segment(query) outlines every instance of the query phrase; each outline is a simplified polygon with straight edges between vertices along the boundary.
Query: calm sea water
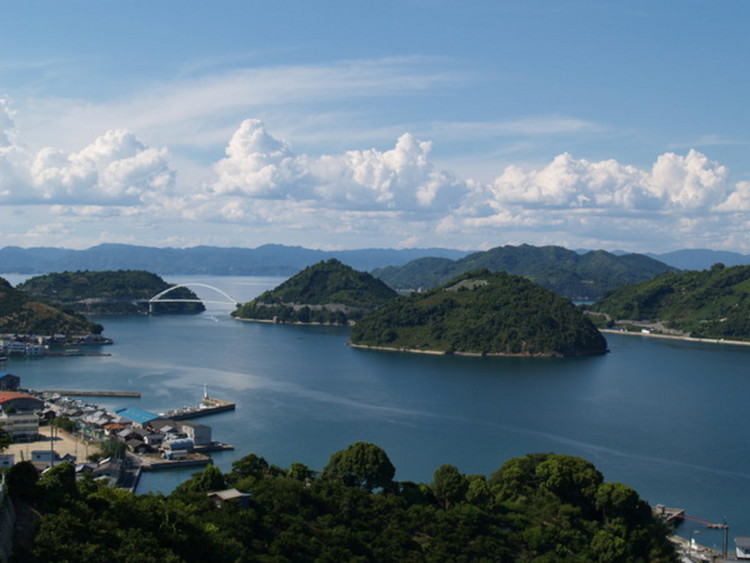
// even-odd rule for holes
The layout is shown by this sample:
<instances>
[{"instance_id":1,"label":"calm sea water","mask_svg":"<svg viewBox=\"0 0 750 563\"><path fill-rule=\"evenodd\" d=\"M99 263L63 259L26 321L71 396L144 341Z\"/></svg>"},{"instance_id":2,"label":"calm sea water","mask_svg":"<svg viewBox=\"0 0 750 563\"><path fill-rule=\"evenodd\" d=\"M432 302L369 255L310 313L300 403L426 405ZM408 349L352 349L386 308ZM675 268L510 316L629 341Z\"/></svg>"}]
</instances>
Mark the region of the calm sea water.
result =
<instances>
[{"instance_id":1,"label":"calm sea water","mask_svg":"<svg viewBox=\"0 0 750 563\"><path fill-rule=\"evenodd\" d=\"M211 396L236 401L237 410L200 420L212 427L214 438L236 445L236 451L215 454L215 463L226 472L233 461L251 451L284 468L296 460L322 470L331 454L358 440L373 442L384 448L397 468L396 479L430 482L435 468L446 462L466 473L492 474L506 459L532 452L555 452L582 456L593 462L609 481L620 481L635 488L647 501L686 508L689 515L716 523L726 518L734 535L750 535L750 457L747 404L750 397L749 348L652 339L639 336L607 335L611 353L606 356L574 359L465 358L425 356L357 350L347 347L348 328L282 326L231 320L231 306L211 305L205 314L186 317L98 318L116 344L105 349L113 356L8 361L6 369L22 377L22 385L34 388L74 388L141 391L141 399L114 399L100 402L107 406L135 406L156 412L199 402L205 383ZM203 277L166 277L171 282L201 282L217 286L242 302L282 282L281 278ZM145 474L138 491L170 490L195 469ZM699 539L707 545L721 546L720 533L704 529ZM211 291L195 288L204 299L212 298Z\"/></svg>"}]
</instances>

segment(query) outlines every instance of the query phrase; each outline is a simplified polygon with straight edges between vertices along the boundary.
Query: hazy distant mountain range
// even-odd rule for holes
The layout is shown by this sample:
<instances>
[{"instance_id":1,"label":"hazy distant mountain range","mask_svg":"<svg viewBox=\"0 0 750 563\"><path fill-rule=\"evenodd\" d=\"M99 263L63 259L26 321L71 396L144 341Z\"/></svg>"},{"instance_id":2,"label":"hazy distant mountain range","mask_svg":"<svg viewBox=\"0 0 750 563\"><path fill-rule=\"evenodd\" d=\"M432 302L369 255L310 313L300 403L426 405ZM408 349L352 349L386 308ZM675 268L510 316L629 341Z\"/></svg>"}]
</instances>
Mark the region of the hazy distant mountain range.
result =
<instances>
[{"instance_id":1,"label":"hazy distant mountain range","mask_svg":"<svg viewBox=\"0 0 750 563\"><path fill-rule=\"evenodd\" d=\"M128 269L146 270L160 274L257 275L290 276L313 264L333 257L358 270L370 271L388 266L401 266L415 259L429 257L458 260L468 255L468 251L441 248L403 249L398 250L378 248L353 250L323 251L294 246L270 244L251 249L202 246L184 249L147 247L122 244L103 244L84 250L75 250L55 248L33 248L7 247L0 249L0 272L9 273L34 274L79 270L105 270ZM706 269L719 261L727 266L750 264L750 256L731 252L695 249L660 254L648 253L648 256L678 269Z\"/></svg>"},{"instance_id":2,"label":"hazy distant mountain range","mask_svg":"<svg viewBox=\"0 0 750 563\"><path fill-rule=\"evenodd\" d=\"M501 271L523 276L561 296L580 301L597 300L607 292L625 284L646 280L675 269L662 262L641 254L628 254L618 255L601 250L582 253L556 246L537 247L523 244L519 246L504 246L470 254L458 260L439 258L423 258L412 261L402 266L390 266L373 270L374 275L396 290L426 290L445 283L461 274L483 268L493 272Z\"/></svg>"},{"instance_id":3,"label":"hazy distant mountain range","mask_svg":"<svg viewBox=\"0 0 750 563\"><path fill-rule=\"evenodd\" d=\"M750 255L744 255L739 253L726 251L719 251L704 249L687 249L661 254L646 253L646 255L661 261L671 266L684 270L700 270L709 269L713 264L722 263L727 266L750 265Z\"/></svg>"},{"instance_id":4,"label":"hazy distant mountain range","mask_svg":"<svg viewBox=\"0 0 750 563\"><path fill-rule=\"evenodd\" d=\"M144 270L160 274L252 275L261 276L291 276L308 266L331 258L335 258L358 270L370 271L376 268L392 265L401 265L420 257L432 256L459 260L469 252L439 248L413 249L371 249L328 251L314 250L300 247L269 244L254 249L199 246L185 249L145 247L122 244L103 244L84 250L76 250L52 248L31 248L7 247L0 249L0 272L28 274L84 270L112 270L123 269Z\"/></svg>"}]
</instances>

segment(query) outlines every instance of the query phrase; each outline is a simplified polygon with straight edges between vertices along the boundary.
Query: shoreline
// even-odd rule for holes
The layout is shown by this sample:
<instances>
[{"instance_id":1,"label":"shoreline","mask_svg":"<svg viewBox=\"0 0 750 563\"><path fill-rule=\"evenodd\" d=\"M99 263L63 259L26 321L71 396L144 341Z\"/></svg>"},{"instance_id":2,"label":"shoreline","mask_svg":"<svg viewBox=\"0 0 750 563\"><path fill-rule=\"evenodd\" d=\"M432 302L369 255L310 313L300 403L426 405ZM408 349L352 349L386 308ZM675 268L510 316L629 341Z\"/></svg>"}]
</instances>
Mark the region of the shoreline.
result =
<instances>
[{"instance_id":1,"label":"shoreline","mask_svg":"<svg viewBox=\"0 0 750 563\"><path fill-rule=\"evenodd\" d=\"M347 346L359 349L380 351L409 353L431 355L470 357L492 357L525 358L565 358L566 356L552 353L548 354L521 354L499 353L465 352L455 351L457 352L450 352L435 350L427 350L380 346L357 344L348 341ZM569 356L573 358L579 356Z\"/></svg>"},{"instance_id":2,"label":"shoreline","mask_svg":"<svg viewBox=\"0 0 750 563\"><path fill-rule=\"evenodd\" d=\"M353 326L353 323L344 325L344 324L314 322L305 323L297 321L291 322L286 322L276 321L272 319L259 319L249 318L231 317L235 320L238 320L244 322L250 322L265 323L279 325L304 326L320 326L343 327L349 327Z\"/></svg>"},{"instance_id":3,"label":"shoreline","mask_svg":"<svg viewBox=\"0 0 750 563\"><path fill-rule=\"evenodd\" d=\"M744 341L721 339L701 338L682 335L672 335L649 332L639 332L614 329L599 329L601 333L613 334L617 334L665 339L678 340L693 342L715 344L721 344L745 346L750 346L750 341Z\"/></svg>"}]
</instances>

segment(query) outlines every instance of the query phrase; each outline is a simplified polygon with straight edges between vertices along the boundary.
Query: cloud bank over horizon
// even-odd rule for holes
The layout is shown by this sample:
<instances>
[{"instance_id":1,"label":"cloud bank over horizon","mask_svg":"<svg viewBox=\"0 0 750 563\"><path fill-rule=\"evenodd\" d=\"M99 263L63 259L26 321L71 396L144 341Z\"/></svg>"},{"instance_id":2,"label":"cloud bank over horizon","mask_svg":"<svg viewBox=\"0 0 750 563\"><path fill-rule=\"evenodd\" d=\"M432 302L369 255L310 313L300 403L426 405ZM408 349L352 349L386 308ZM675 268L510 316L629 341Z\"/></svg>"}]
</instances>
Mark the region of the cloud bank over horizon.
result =
<instances>
[{"instance_id":1,"label":"cloud bank over horizon","mask_svg":"<svg viewBox=\"0 0 750 563\"><path fill-rule=\"evenodd\" d=\"M76 152L50 147L32 150L22 144L10 103L0 99L0 207L12 212L14 232L5 232L6 242L26 246L79 246L101 242L136 242L149 245L192 246L202 244L257 246L253 241L286 243L312 247L353 247L348 241L381 241L377 246L444 246L482 248L520 242L642 251L702 247L750 252L746 236L750 206L750 181L731 182L729 169L693 148L681 155L670 151L656 156L651 168L640 168L613 160L592 161L564 152L543 165L511 164L501 168L490 182L459 178L452 172L439 169L432 157L433 143L404 131L389 149L355 148L339 153L314 155L295 152L292 142L275 137L259 119L245 119L226 142L224 157L214 161L204 175L209 181L194 182L182 175L170 147L152 147L126 128L107 130Z\"/></svg>"}]
</instances>

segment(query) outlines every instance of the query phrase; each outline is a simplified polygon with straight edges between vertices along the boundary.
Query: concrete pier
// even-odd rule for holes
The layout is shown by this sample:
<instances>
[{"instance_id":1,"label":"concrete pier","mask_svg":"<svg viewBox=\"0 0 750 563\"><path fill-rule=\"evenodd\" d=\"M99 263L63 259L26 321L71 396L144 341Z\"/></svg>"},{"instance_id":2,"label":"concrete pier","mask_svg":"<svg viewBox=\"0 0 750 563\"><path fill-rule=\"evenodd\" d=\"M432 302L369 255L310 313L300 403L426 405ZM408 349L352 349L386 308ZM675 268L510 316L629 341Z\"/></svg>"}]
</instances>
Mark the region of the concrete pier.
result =
<instances>
[{"instance_id":1,"label":"concrete pier","mask_svg":"<svg viewBox=\"0 0 750 563\"><path fill-rule=\"evenodd\" d=\"M96 391L74 390L30 390L35 393L43 393L56 394L68 396L91 396L114 397L118 397L141 398L141 392L125 391Z\"/></svg>"}]
</instances>

